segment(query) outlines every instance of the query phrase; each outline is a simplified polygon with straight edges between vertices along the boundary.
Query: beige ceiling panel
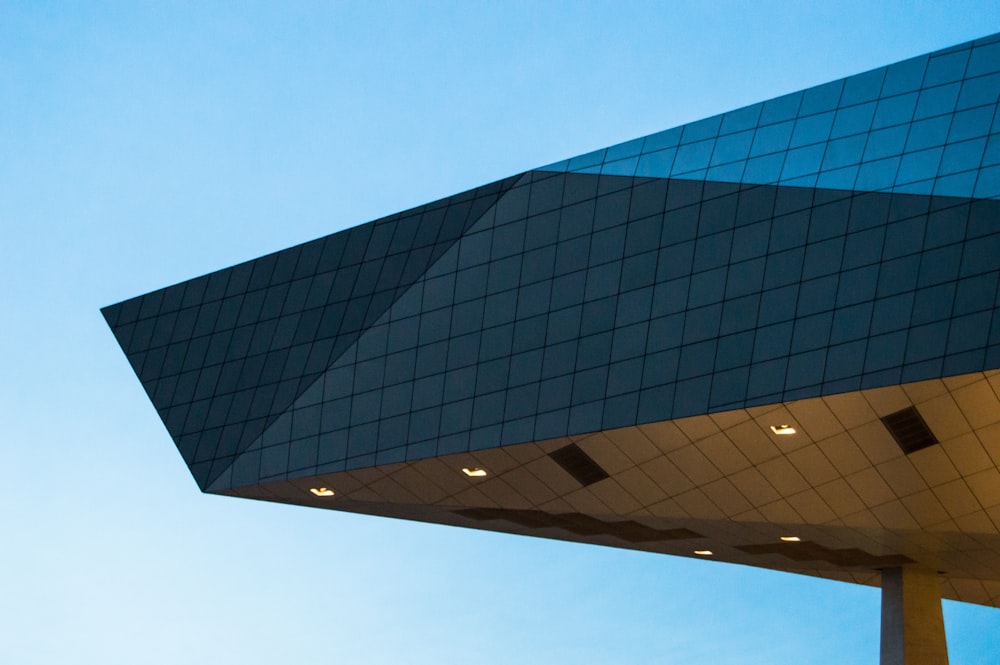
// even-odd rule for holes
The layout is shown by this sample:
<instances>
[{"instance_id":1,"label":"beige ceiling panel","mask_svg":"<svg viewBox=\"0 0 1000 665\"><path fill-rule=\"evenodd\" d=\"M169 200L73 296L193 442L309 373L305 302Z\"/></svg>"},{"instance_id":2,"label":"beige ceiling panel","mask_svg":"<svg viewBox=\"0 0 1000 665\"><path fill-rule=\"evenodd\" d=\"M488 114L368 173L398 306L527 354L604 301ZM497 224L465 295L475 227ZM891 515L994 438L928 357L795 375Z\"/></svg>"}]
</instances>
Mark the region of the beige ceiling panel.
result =
<instances>
[{"instance_id":1,"label":"beige ceiling panel","mask_svg":"<svg viewBox=\"0 0 1000 665\"><path fill-rule=\"evenodd\" d=\"M868 468L856 473L848 475L846 480L869 509L895 499L895 494L875 468Z\"/></svg>"},{"instance_id":2,"label":"beige ceiling panel","mask_svg":"<svg viewBox=\"0 0 1000 665\"><path fill-rule=\"evenodd\" d=\"M604 504L610 509L612 514L621 515L628 515L642 508L642 504L613 478L609 478L590 485L588 489Z\"/></svg>"},{"instance_id":3,"label":"beige ceiling panel","mask_svg":"<svg viewBox=\"0 0 1000 665\"><path fill-rule=\"evenodd\" d=\"M936 495L931 490L927 490L901 499L921 528L928 529L949 519L949 515Z\"/></svg>"},{"instance_id":4,"label":"beige ceiling panel","mask_svg":"<svg viewBox=\"0 0 1000 665\"><path fill-rule=\"evenodd\" d=\"M792 452L787 456L788 460L809 484L814 487L839 477L839 473L821 451L818 445L812 445Z\"/></svg>"},{"instance_id":5,"label":"beige ceiling panel","mask_svg":"<svg viewBox=\"0 0 1000 665\"><path fill-rule=\"evenodd\" d=\"M566 501L573 507L574 511L590 515L607 515L612 514L610 510L588 487L583 487L571 493L565 497ZM607 478L606 480L598 482L607 482Z\"/></svg>"},{"instance_id":6,"label":"beige ceiling panel","mask_svg":"<svg viewBox=\"0 0 1000 665\"><path fill-rule=\"evenodd\" d=\"M933 446L912 453L909 458L929 486L934 487L954 480L960 477L959 473L941 446Z\"/></svg>"},{"instance_id":7,"label":"beige ceiling panel","mask_svg":"<svg viewBox=\"0 0 1000 665\"><path fill-rule=\"evenodd\" d=\"M767 480L757 468L750 468L733 475L729 478L736 487L754 506L759 508L780 498L780 494Z\"/></svg>"},{"instance_id":8,"label":"beige ceiling panel","mask_svg":"<svg viewBox=\"0 0 1000 665\"><path fill-rule=\"evenodd\" d=\"M879 506L872 508L872 512L881 524L883 526L888 529L905 530L915 530L919 529L919 525L902 503L898 501L890 501Z\"/></svg>"},{"instance_id":9,"label":"beige ceiling panel","mask_svg":"<svg viewBox=\"0 0 1000 665\"><path fill-rule=\"evenodd\" d=\"M777 524L800 524L805 523L803 519L785 499L779 499L779 500L758 508L767 521Z\"/></svg>"},{"instance_id":10,"label":"beige ceiling panel","mask_svg":"<svg viewBox=\"0 0 1000 665\"><path fill-rule=\"evenodd\" d=\"M415 464L401 469L392 474L391 479L396 482L408 492L416 497L420 503L431 504L436 503L444 499L449 494L421 473Z\"/></svg>"},{"instance_id":11,"label":"beige ceiling panel","mask_svg":"<svg viewBox=\"0 0 1000 665\"><path fill-rule=\"evenodd\" d=\"M608 473L613 475L631 467L636 464L627 456L604 434L600 433L578 441L577 445L601 467Z\"/></svg>"},{"instance_id":12,"label":"beige ceiling panel","mask_svg":"<svg viewBox=\"0 0 1000 665\"><path fill-rule=\"evenodd\" d=\"M975 433L971 432L942 442L941 446L950 460L962 475L966 476L995 467L991 458Z\"/></svg>"},{"instance_id":13,"label":"beige ceiling panel","mask_svg":"<svg viewBox=\"0 0 1000 665\"><path fill-rule=\"evenodd\" d=\"M788 408L795 420L812 441L820 441L844 431L844 427L821 398L816 398L788 403Z\"/></svg>"},{"instance_id":14,"label":"beige ceiling panel","mask_svg":"<svg viewBox=\"0 0 1000 665\"><path fill-rule=\"evenodd\" d=\"M666 453L689 444L691 442L689 437L672 421L663 421L639 425L638 428L657 448Z\"/></svg>"},{"instance_id":15,"label":"beige ceiling panel","mask_svg":"<svg viewBox=\"0 0 1000 665\"><path fill-rule=\"evenodd\" d=\"M836 519L836 515L826 502L822 498L816 490L809 489L787 498L789 504L808 524L826 524Z\"/></svg>"},{"instance_id":16,"label":"beige ceiling panel","mask_svg":"<svg viewBox=\"0 0 1000 665\"><path fill-rule=\"evenodd\" d=\"M841 424L844 429L850 429L877 419L877 415L861 392L850 392L836 395L828 396L822 398Z\"/></svg>"},{"instance_id":17,"label":"beige ceiling panel","mask_svg":"<svg viewBox=\"0 0 1000 665\"><path fill-rule=\"evenodd\" d=\"M719 432L698 442L696 447L724 474L731 474L750 467L751 463L740 451L724 432Z\"/></svg>"},{"instance_id":18,"label":"beige ceiling panel","mask_svg":"<svg viewBox=\"0 0 1000 665\"><path fill-rule=\"evenodd\" d=\"M870 466L870 462L850 435L845 432L819 443L818 448L830 461L840 474L845 476L849 474L854 473Z\"/></svg>"},{"instance_id":19,"label":"beige ceiling panel","mask_svg":"<svg viewBox=\"0 0 1000 665\"><path fill-rule=\"evenodd\" d=\"M696 443L669 453L668 458L696 485L700 486L716 480L722 476L721 472L711 462L699 449Z\"/></svg>"},{"instance_id":20,"label":"beige ceiling panel","mask_svg":"<svg viewBox=\"0 0 1000 665\"><path fill-rule=\"evenodd\" d=\"M640 464L659 455L661 451L636 427L627 427L607 431L606 433L609 439L630 459L633 464Z\"/></svg>"},{"instance_id":21,"label":"beige ceiling panel","mask_svg":"<svg viewBox=\"0 0 1000 665\"><path fill-rule=\"evenodd\" d=\"M502 478L499 477L485 478L485 480L477 485L478 489L497 505L509 509L527 509L532 507L531 502L518 492Z\"/></svg>"},{"instance_id":22,"label":"beige ceiling panel","mask_svg":"<svg viewBox=\"0 0 1000 665\"><path fill-rule=\"evenodd\" d=\"M983 509L963 478L934 487L932 490L939 499L944 507L951 517L956 518Z\"/></svg>"},{"instance_id":23,"label":"beige ceiling panel","mask_svg":"<svg viewBox=\"0 0 1000 665\"><path fill-rule=\"evenodd\" d=\"M704 491L713 502L730 518L752 509L752 505L747 499L729 480L722 478L705 486Z\"/></svg>"},{"instance_id":24,"label":"beige ceiling panel","mask_svg":"<svg viewBox=\"0 0 1000 665\"><path fill-rule=\"evenodd\" d=\"M680 494L694 487L694 483L674 464L666 457L657 457L643 464L638 467L670 497Z\"/></svg>"},{"instance_id":25,"label":"beige ceiling panel","mask_svg":"<svg viewBox=\"0 0 1000 665\"><path fill-rule=\"evenodd\" d=\"M953 398L950 394L943 394L919 405L919 410L927 424L940 442L967 432L971 429L967 421Z\"/></svg>"},{"instance_id":26,"label":"beige ceiling panel","mask_svg":"<svg viewBox=\"0 0 1000 665\"><path fill-rule=\"evenodd\" d=\"M1000 422L983 428L977 431L977 435L981 443L989 455L995 466L1000 467Z\"/></svg>"},{"instance_id":27,"label":"beige ceiling panel","mask_svg":"<svg viewBox=\"0 0 1000 665\"><path fill-rule=\"evenodd\" d=\"M579 488L579 482L574 479L550 457L546 455L529 462L525 466L557 495L565 495Z\"/></svg>"},{"instance_id":28,"label":"beige ceiling panel","mask_svg":"<svg viewBox=\"0 0 1000 665\"><path fill-rule=\"evenodd\" d=\"M887 387L872 389L863 391L864 396L869 403L871 407L880 418L905 408L911 405L911 400L903 389L899 386L891 386Z\"/></svg>"},{"instance_id":29,"label":"beige ceiling panel","mask_svg":"<svg viewBox=\"0 0 1000 665\"><path fill-rule=\"evenodd\" d=\"M817 492L830 507L839 518L844 519L849 516L865 509L865 504L844 479L840 478L816 487Z\"/></svg>"},{"instance_id":30,"label":"beige ceiling panel","mask_svg":"<svg viewBox=\"0 0 1000 665\"><path fill-rule=\"evenodd\" d=\"M532 443L527 443L500 448L486 449L470 454L471 459L469 464L463 463L455 465L460 469L465 465L482 466L494 474L500 474L516 466L525 464L546 454L539 445Z\"/></svg>"},{"instance_id":31,"label":"beige ceiling panel","mask_svg":"<svg viewBox=\"0 0 1000 665\"><path fill-rule=\"evenodd\" d=\"M657 517L671 519L679 519L689 517L688 513L684 510L676 500L672 499L668 499L659 502L648 507L648 511L653 515Z\"/></svg>"},{"instance_id":32,"label":"beige ceiling panel","mask_svg":"<svg viewBox=\"0 0 1000 665\"><path fill-rule=\"evenodd\" d=\"M906 384L902 388L912 403L918 405L947 392L948 388L939 378L925 381Z\"/></svg>"},{"instance_id":33,"label":"beige ceiling panel","mask_svg":"<svg viewBox=\"0 0 1000 665\"><path fill-rule=\"evenodd\" d=\"M948 390L956 390L978 380L982 373L978 372L972 373L944 377L941 380Z\"/></svg>"},{"instance_id":34,"label":"beige ceiling panel","mask_svg":"<svg viewBox=\"0 0 1000 665\"><path fill-rule=\"evenodd\" d=\"M675 500L680 507L690 516L697 519L724 519L725 515L721 509L713 503L703 491L697 488L695 488L676 497Z\"/></svg>"},{"instance_id":35,"label":"beige ceiling panel","mask_svg":"<svg viewBox=\"0 0 1000 665\"><path fill-rule=\"evenodd\" d=\"M731 411L714 413L709 416L719 429L726 430L746 421L750 420L750 415L746 410L741 409Z\"/></svg>"},{"instance_id":36,"label":"beige ceiling panel","mask_svg":"<svg viewBox=\"0 0 1000 665\"><path fill-rule=\"evenodd\" d=\"M694 416L696 417L683 418L673 421L689 440L693 441L697 441L717 433L720 429L709 416Z\"/></svg>"},{"instance_id":37,"label":"beige ceiling panel","mask_svg":"<svg viewBox=\"0 0 1000 665\"><path fill-rule=\"evenodd\" d=\"M558 496L551 488L541 481L538 477L525 467L519 467L505 473L503 479L513 487L528 501L535 506L552 500Z\"/></svg>"},{"instance_id":38,"label":"beige ceiling panel","mask_svg":"<svg viewBox=\"0 0 1000 665\"><path fill-rule=\"evenodd\" d=\"M902 456L878 465L877 470L896 496L902 497L917 493L928 489L928 485L916 469L908 457Z\"/></svg>"},{"instance_id":39,"label":"beige ceiling panel","mask_svg":"<svg viewBox=\"0 0 1000 665\"><path fill-rule=\"evenodd\" d=\"M955 518L955 523L960 530L966 533L982 534L995 536L1000 533L985 511L980 510ZM989 549L985 554L992 561L996 562L997 556Z\"/></svg>"},{"instance_id":40,"label":"beige ceiling panel","mask_svg":"<svg viewBox=\"0 0 1000 665\"><path fill-rule=\"evenodd\" d=\"M640 467L634 467L619 474L616 479L644 506L650 506L667 498L667 494L658 483L654 482Z\"/></svg>"},{"instance_id":41,"label":"beige ceiling panel","mask_svg":"<svg viewBox=\"0 0 1000 665\"><path fill-rule=\"evenodd\" d=\"M963 414L973 428L980 428L1000 421L1000 401L989 382L984 378L973 383L956 390L954 396Z\"/></svg>"},{"instance_id":42,"label":"beige ceiling panel","mask_svg":"<svg viewBox=\"0 0 1000 665\"><path fill-rule=\"evenodd\" d=\"M756 466L772 486L783 496L788 496L806 490L810 485L806 480L785 457L780 457Z\"/></svg>"},{"instance_id":43,"label":"beige ceiling panel","mask_svg":"<svg viewBox=\"0 0 1000 665\"><path fill-rule=\"evenodd\" d=\"M392 503L420 503L421 501L419 497L391 477L388 476L370 483L369 488L378 495L385 501Z\"/></svg>"},{"instance_id":44,"label":"beige ceiling panel","mask_svg":"<svg viewBox=\"0 0 1000 665\"><path fill-rule=\"evenodd\" d=\"M850 434L872 464L878 464L902 456L903 452L881 421L872 421L851 430Z\"/></svg>"},{"instance_id":45,"label":"beige ceiling panel","mask_svg":"<svg viewBox=\"0 0 1000 665\"><path fill-rule=\"evenodd\" d=\"M781 455L781 451L768 435L760 427L755 420L748 420L725 431L727 435L752 464L758 464Z\"/></svg>"},{"instance_id":46,"label":"beige ceiling panel","mask_svg":"<svg viewBox=\"0 0 1000 665\"><path fill-rule=\"evenodd\" d=\"M986 508L991 508L1000 505L1000 471L994 468L992 468L970 475L967 479L968 484L973 493L981 505Z\"/></svg>"}]
</instances>

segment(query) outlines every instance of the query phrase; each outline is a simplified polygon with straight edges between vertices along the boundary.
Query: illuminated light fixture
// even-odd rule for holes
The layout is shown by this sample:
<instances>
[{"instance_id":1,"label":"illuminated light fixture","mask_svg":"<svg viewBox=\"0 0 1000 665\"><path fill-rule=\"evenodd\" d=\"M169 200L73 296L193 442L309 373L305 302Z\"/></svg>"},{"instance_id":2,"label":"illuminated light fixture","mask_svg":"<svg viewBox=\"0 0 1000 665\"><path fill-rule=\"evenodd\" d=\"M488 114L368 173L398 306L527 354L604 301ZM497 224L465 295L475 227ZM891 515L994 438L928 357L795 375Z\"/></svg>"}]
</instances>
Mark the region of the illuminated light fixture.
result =
<instances>
[{"instance_id":1,"label":"illuminated light fixture","mask_svg":"<svg viewBox=\"0 0 1000 665\"><path fill-rule=\"evenodd\" d=\"M334 496L335 494L334 490L324 487L318 488L310 488L310 492L314 495L320 497L327 497Z\"/></svg>"},{"instance_id":2,"label":"illuminated light fixture","mask_svg":"<svg viewBox=\"0 0 1000 665\"><path fill-rule=\"evenodd\" d=\"M485 469L477 467L466 467L462 468L462 472L466 475L470 477L484 477L488 475L487 471Z\"/></svg>"},{"instance_id":3,"label":"illuminated light fixture","mask_svg":"<svg viewBox=\"0 0 1000 665\"><path fill-rule=\"evenodd\" d=\"M774 434L779 435L791 435L796 434L796 429L788 425L782 425L776 426L772 425L770 428Z\"/></svg>"},{"instance_id":4,"label":"illuminated light fixture","mask_svg":"<svg viewBox=\"0 0 1000 665\"><path fill-rule=\"evenodd\" d=\"M801 542L801 538L797 536L782 536L781 535L780 540L784 542Z\"/></svg>"},{"instance_id":5,"label":"illuminated light fixture","mask_svg":"<svg viewBox=\"0 0 1000 665\"><path fill-rule=\"evenodd\" d=\"M701 556L711 556L715 553L711 550L696 550L695 549L694 554Z\"/></svg>"}]
</instances>

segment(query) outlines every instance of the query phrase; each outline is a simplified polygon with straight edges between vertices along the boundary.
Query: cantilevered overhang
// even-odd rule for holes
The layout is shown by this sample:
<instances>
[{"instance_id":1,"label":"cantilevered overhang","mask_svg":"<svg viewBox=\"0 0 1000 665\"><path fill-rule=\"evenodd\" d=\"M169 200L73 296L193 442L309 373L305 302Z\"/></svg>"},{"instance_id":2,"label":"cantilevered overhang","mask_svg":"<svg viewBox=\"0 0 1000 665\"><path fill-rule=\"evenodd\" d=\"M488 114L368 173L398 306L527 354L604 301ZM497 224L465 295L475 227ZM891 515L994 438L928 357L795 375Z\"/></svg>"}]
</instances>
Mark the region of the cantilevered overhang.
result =
<instances>
[{"instance_id":1,"label":"cantilevered overhang","mask_svg":"<svg viewBox=\"0 0 1000 665\"><path fill-rule=\"evenodd\" d=\"M995 35L566 160L107 307L103 314L200 488L207 492L725 561L877 585L881 569L906 568L925 582L940 570L948 598L996 606L1000 599L1000 35Z\"/></svg>"},{"instance_id":2,"label":"cantilevered overhang","mask_svg":"<svg viewBox=\"0 0 1000 665\"><path fill-rule=\"evenodd\" d=\"M728 562L879 586L879 569L909 564L941 571L945 598L1000 607L1000 398L1000 372L992 371L621 428L595 433L220 490L227 495ZM881 418L914 406L939 442L906 455ZM571 447L606 473L590 483L560 465L558 451ZM795 434L777 435L771 427L794 427ZM470 477L462 469L484 469L486 476ZM334 494L317 498L311 489L327 488Z\"/></svg>"}]
</instances>

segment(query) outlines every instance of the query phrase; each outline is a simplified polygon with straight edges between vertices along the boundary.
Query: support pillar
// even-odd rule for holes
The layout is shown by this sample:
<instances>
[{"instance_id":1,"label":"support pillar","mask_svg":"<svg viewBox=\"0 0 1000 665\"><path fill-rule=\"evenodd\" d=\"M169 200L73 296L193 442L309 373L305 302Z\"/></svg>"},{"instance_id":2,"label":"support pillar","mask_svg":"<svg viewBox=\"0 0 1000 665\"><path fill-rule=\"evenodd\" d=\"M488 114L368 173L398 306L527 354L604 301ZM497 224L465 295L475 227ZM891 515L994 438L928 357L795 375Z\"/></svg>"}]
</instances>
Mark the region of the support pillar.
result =
<instances>
[{"instance_id":1,"label":"support pillar","mask_svg":"<svg viewBox=\"0 0 1000 665\"><path fill-rule=\"evenodd\" d=\"M935 571L903 567L882 569L881 665L947 665L948 658L941 603L940 582Z\"/></svg>"}]
</instances>

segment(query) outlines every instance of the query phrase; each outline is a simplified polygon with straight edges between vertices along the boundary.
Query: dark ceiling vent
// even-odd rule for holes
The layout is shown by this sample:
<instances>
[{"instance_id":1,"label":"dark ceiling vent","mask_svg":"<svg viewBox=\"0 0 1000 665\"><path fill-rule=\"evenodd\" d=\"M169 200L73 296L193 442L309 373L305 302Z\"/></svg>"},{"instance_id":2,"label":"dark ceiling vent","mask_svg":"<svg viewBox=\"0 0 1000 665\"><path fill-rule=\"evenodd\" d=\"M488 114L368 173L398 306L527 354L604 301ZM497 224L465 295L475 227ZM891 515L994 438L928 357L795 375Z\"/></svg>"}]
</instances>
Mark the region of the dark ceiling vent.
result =
<instances>
[{"instance_id":1,"label":"dark ceiling vent","mask_svg":"<svg viewBox=\"0 0 1000 665\"><path fill-rule=\"evenodd\" d=\"M909 455L914 452L939 443L916 408L912 406L880 418L883 423L905 454Z\"/></svg>"},{"instance_id":2,"label":"dark ceiling vent","mask_svg":"<svg viewBox=\"0 0 1000 665\"><path fill-rule=\"evenodd\" d=\"M608 473L579 447L572 443L551 453L550 457L583 486L587 486L609 477Z\"/></svg>"},{"instance_id":3,"label":"dark ceiling vent","mask_svg":"<svg viewBox=\"0 0 1000 665\"><path fill-rule=\"evenodd\" d=\"M685 528L657 529L631 520L612 522L607 522L581 513L552 514L537 510L490 508L466 508L452 511L456 514L475 520L505 520L529 529L559 528L581 536L613 536L631 543L639 543L703 538L702 535Z\"/></svg>"},{"instance_id":4,"label":"dark ceiling vent","mask_svg":"<svg viewBox=\"0 0 1000 665\"><path fill-rule=\"evenodd\" d=\"M813 542L803 541L790 543L772 543L737 546L736 549L751 555L779 554L798 562L823 561L838 567L858 567L878 569L905 565L915 563L912 559L902 555L873 555L857 548L833 549Z\"/></svg>"}]
</instances>

